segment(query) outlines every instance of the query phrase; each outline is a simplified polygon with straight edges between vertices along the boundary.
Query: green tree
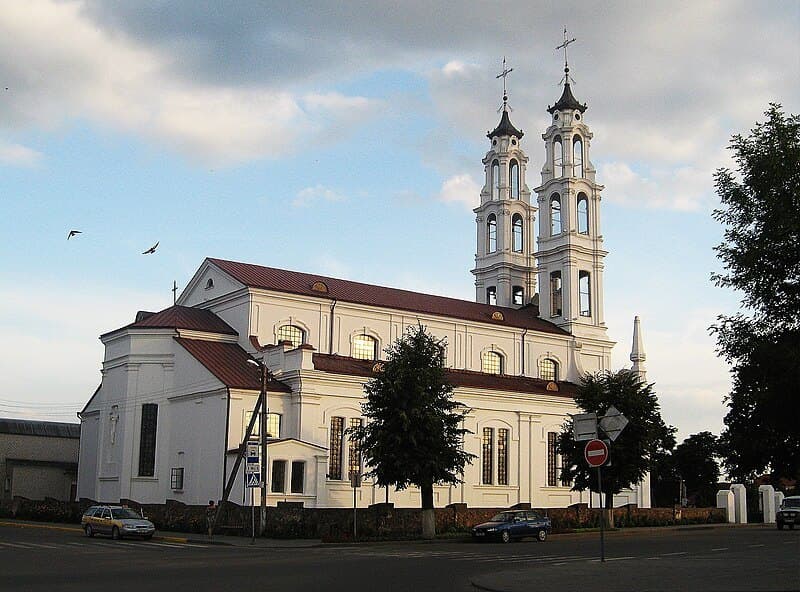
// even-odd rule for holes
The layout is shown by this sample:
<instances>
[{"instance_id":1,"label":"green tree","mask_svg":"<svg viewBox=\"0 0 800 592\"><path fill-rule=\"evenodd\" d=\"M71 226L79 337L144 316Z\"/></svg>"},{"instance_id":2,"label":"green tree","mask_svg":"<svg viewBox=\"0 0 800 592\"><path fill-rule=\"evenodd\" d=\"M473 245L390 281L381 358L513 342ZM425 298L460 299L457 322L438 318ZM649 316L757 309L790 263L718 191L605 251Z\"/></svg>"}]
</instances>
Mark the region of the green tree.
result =
<instances>
[{"instance_id":1,"label":"green tree","mask_svg":"<svg viewBox=\"0 0 800 592\"><path fill-rule=\"evenodd\" d=\"M705 431L697 434L691 435L678 445L673 453L674 465L679 479L683 480L687 496L698 507L714 506L716 501L716 493L718 489L719 469L716 458L718 447L718 438L710 432Z\"/></svg>"},{"instance_id":2,"label":"green tree","mask_svg":"<svg viewBox=\"0 0 800 592\"><path fill-rule=\"evenodd\" d=\"M387 358L378 374L364 386L366 400L362 405L362 411L367 420L366 424L352 431L351 436L357 443L370 470L368 475L373 476L380 486L394 486L400 491L413 484L420 488L423 513L423 537L432 539L435 534L433 484L458 484L465 466L475 456L464 451L462 445L464 435L469 432L461 427L465 409L452 398L452 387L447 380L444 365L444 340L437 340L419 325L410 328L386 350Z\"/></svg>"},{"instance_id":3,"label":"green tree","mask_svg":"<svg viewBox=\"0 0 800 592\"><path fill-rule=\"evenodd\" d=\"M711 329L717 340L717 352L731 364L732 390L724 399L729 409L724 421L725 428L720 438L720 453L731 477L736 480L749 480L767 471L776 485L780 478L800 479L800 424L796 416L800 379L800 118L796 115L785 116L779 104L771 104L764 123L757 123L748 136L734 135L730 144L736 164L736 173L724 167L715 173L715 184L722 206L712 214L724 227L724 240L715 249L726 271L711 276L717 286L731 288L742 294L741 310L732 316L720 315Z\"/></svg>"},{"instance_id":4,"label":"green tree","mask_svg":"<svg viewBox=\"0 0 800 592\"><path fill-rule=\"evenodd\" d=\"M655 459L675 446L674 436L675 428L666 425L660 415L660 407L652 384L643 383L636 373L629 370L622 370L615 372L603 372L585 375L580 381L575 398L576 404L587 412L594 412L601 416L613 405L630 421L619 436L609 447L609 462L602 467L602 484L606 508L613 509L613 495L639 482L651 468ZM562 481L573 482L573 490L591 490L598 493L597 471L588 466L584 458L584 442L575 442L572 431L572 421L568 420L560 434L558 448L563 457Z\"/></svg>"}]
</instances>

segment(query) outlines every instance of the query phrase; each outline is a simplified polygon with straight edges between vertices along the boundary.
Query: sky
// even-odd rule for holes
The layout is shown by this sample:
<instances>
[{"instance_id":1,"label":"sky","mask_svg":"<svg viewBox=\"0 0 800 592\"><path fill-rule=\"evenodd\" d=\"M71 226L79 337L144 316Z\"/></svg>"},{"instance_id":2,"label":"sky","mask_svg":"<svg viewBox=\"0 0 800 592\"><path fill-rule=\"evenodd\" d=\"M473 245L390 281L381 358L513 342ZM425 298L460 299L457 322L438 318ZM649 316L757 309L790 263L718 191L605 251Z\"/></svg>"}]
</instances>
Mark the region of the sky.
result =
<instances>
[{"instance_id":1,"label":"sky","mask_svg":"<svg viewBox=\"0 0 800 592\"><path fill-rule=\"evenodd\" d=\"M678 428L678 441L698 431L721 432L730 378L708 329L719 315L737 311L740 295L713 286L708 276L721 268L712 251L723 235L711 212L718 206L712 175L717 168L734 166L727 147L732 134L749 132L773 101L800 113L800 3L743 1L631 2L383 2L277 2L0 0L0 416L72 422L99 382L103 351L98 335L132 322L137 310L160 310L172 305L172 284L183 288L206 256L223 258L474 300L475 208L483 180L482 159L489 147L485 134L498 123L503 84L497 79L504 55L513 69L507 80L513 123L527 133L520 144L529 157L529 187L536 186L545 154L541 136L550 121L545 109L559 98L564 54L555 50L568 27L574 95L589 106L584 119L594 133L590 154L603 190L602 233L609 254L605 262L605 317L615 346L612 367L628 367L634 314L642 318L649 380L655 383L665 421ZM140 254L158 241L156 254ZM83 233L66 241L71 228Z\"/></svg>"}]
</instances>

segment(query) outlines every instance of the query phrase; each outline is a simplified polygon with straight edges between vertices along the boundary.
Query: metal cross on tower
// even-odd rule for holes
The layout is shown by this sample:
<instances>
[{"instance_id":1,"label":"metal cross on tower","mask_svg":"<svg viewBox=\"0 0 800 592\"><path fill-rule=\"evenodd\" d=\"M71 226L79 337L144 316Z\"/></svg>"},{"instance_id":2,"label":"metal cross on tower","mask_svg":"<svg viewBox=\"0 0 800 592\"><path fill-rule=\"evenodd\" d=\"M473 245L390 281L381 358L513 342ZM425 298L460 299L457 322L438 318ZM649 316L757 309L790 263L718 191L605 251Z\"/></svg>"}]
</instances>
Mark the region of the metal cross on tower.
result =
<instances>
[{"instance_id":1,"label":"metal cross on tower","mask_svg":"<svg viewBox=\"0 0 800 592\"><path fill-rule=\"evenodd\" d=\"M555 50L564 49L565 71L565 75L563 79L562 78L562 83L569 84L571 78L569 75L568 58L567 53L568 45L576 41L576 38L568 39L566 26L563 33L564 35L564 39L563 43L557 46Z\"/></svg>"},{"instance_id":2,"label":"metal cross on tower","mask_svg":"<svg viewBox=\"0 0 800 592\"><path fill-rule=\"evenodd\" d=\"M509 73L513 71L513 68L507 68L505 55L502 64L503 64L503 68L501 73L496 76L496 79L503 78L503 109L507 109L507 102L508 98L507 95L506 83L506 79Z\"/></svg>"}]
</instances>

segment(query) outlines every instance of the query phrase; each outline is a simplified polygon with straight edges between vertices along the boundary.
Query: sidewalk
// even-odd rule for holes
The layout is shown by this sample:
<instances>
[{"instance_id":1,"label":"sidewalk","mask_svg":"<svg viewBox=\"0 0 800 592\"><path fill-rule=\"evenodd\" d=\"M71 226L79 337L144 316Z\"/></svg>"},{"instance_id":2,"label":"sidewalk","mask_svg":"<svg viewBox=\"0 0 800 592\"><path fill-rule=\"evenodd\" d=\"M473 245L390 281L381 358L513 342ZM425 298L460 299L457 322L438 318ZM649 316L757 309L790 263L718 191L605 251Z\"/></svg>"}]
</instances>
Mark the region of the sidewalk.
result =
<instances>
[{"instance_id":1,"label":"sidewalk","mask_svg":"<svg viewBox=\"0 0 800 592\"><path fill-rule=\"evenodd\" d=\"M317 539L273 539L256 537L254 542L250 537L216 535L210 540L205 534L157 531L151 540L178 543L208 544L258 548L308 548L322 545L322 541ZM11 527L50 530L54 530L78 534L83 532L79 524L40 522L12 519L0 519L0 527Z\"/></svg>"}]
</instances>

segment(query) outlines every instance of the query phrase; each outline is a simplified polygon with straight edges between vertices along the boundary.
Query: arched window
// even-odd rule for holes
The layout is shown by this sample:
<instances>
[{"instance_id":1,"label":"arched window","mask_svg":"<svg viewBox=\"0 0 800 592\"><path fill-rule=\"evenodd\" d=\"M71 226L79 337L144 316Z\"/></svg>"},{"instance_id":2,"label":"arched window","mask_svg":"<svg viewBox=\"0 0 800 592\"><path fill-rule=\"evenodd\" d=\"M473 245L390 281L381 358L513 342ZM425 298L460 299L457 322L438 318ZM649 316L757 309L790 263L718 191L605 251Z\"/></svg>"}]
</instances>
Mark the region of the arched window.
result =
<instances>
[{"instance_id":1,"label":"arched window","mask_svg":"<svg viewBox=\"0 0 800 592\"><path fill-rule=\"evenodd\" d=\"M583 156L582 141L580 136L577 135L573 137L573 176L581 178L584 177Z\"/></svg>"},{"instance_id":2,"label":"arched window","mask_svg":"<svg viewBox=\"0 0 800 592\"><path fill-rule=\"evenodd\" d=\"M562 141L560 136L556 136L553 141L553 152L554 174L555 177L561 177L564 175L563 148Z\"/></svg>"},{"instance_id":3,"label":"arched window","mask_svg":"<svg viewBox=\"0 0 800 592\"><path fill-rule=\"evenodd\" d=\"M523 249L523 217L519 214L515 214L512 218L512 247L514 252L522 253Z\"/></svg>"},{"instance_id":4,"label":"arched window","mask_svg":"<svg viewBox=\"0 0 800 592\"><path fill-rule=\"evenodd\" d=\"M304 343L304 332L301 328L294 325L283 325L278 329L277 336L278 342L283 341L290 341L293 347L298 347Z\"/></svg>"},{"instance_id":5,"label":"arched window","mask_svg":"<svg viewBox=\"0 0 800 592\"><path fill-rule=\"evenodd\" d=\"M512 290L512 304L522 306L524 302L524 291L523 287L519 286L514 286Z\"/></svg>"},{"instance_id":6,"label":"arched window","mask_svg":"<svg viewBox=\"0 0 800 592\"><path fill-rule=\"evenodd\" d=\"M492 192L492 200L499 200L500 196L500 170L499 163L496 159L492 164L491 174Z\"/></svg>"},{"instance_id":7,"label":"arched window","mask_svg":"<svg viewBox=\"0 0 800 592\"><path fill-rule=\"evenodd\" d=\"M377 341L372 337L365 334L354 336L352 349L353 351L352 357L357 359L372 360L377 360Z\"/></svg>"},{"instance_id":8,"label":"arched window","mask_svg":"<svg viewBox=\"0 0 800 592\"><path fill-rule=\"evenodd\" d=\"M487 253L494 253L497 249L497 222L495 214L490 214L487 218Z\"/></svg>"},{"instance_id":9,"label":"arched window","mask_svg":"<svg viewBox=\"0 0 800 592\"><path fill-rule=\"evenodd\" d=\"M486 289L486 303L492 305L497 305L496 288L497 287L491 286Z\"/></svg>"},{"instance_id":10,"label":"arched window","mask_svg":"<svg viewBox=\"0 0 800 592\"><path fill-rule=\"evenodd\" d=\"M562 280L560 271L555 271L550 274L551 316L562 316Z\"/></svg>"},{"instance_id":11,"label":"arched window","mask_svg":"<svg viewBox=\"0 0 800 592\"><path fill-rule=\"evenodd\" d=\"M562 232L561 213L561 202L559 194L555 193L551 198L550 206L551 214L551 236L556 236Z\"/></svg>"},{"instance_id":12,"label":"arched window","mask_svg":"<svg viewBox=\"0 0 800 592\"><path fill-rule=\"evenodd\" d=\"M583 193L579 193L577 201L577 216L578 232L582 234L588 234L589 230L588 197Z\"/></svg>"},{"instance_id":13,"label":"arched window","mask_svg":"<svg viewBox=\"0 0 800 592\"><path fill-rule=\"evenodd\" d=\"M553 381L558 381L558 363L554 360L550 358L545 358L539 361L539 377L544 380Z\"/></svg>"},{"instance_id":14,"label":"arched window","mask_svg":"<svg viewBox=\"0 0 800 592\"><path fill-rule=\"evenodd\" d=\"M496 374L502 374L503 370L503 358L501 354L493 351L485 351L481 356L481 371L485 373Z\"/></svg>"},{"instance_id":15,"label":"arched window","mask_svg":"<svg viewBox=\"0 0 800 592\"><path fill-rule=\"evenodd\" d=\"M511 199L520 199L520 189L519 166L516 160L512 160L509 167L510 179L511 195Z\"/></svg>"},{"instance_id":16,"label":"arched window","mask_svg":"<svg viewBox=\"0 0 800 592\"><path fill-rule=\"evenodd\" d=\"M579 293L580 315L587 317L591 316L591 304L590 281L590 273L586 271L579 271Z\"/></svg>"}]
</instances>

